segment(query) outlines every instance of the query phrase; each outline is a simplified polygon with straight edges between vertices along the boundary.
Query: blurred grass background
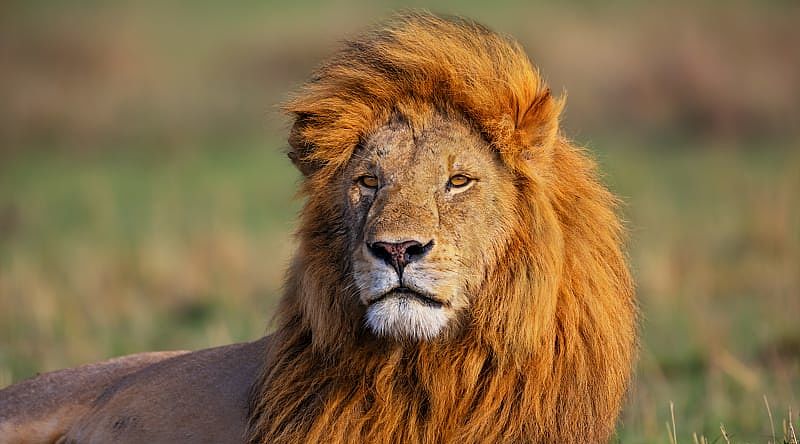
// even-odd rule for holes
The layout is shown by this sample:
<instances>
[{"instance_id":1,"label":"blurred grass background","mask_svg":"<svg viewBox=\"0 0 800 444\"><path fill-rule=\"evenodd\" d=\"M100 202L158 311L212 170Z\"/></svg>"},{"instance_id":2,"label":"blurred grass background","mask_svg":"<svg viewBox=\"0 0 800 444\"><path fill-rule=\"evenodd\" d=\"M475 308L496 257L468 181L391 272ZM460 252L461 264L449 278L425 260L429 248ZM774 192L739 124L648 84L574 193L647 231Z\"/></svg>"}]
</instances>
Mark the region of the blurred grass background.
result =
<instances>
[{"instance_id":1,"label":"blurred grass background","mask_svg":"<svg viewBox=\"0 0 800 444\"><path fill-rule=\"evenodd\" d=\"M678 442L691 442L692 432L721 442L720 422L735 442L773 441L763 396L770 401L779 440L790 405L797 428L800 390L800 6L797 2L653 2L573 0L561 3L417 2L228 2L129 2L0 2L0 387L41 372L146 350L200 348L257 338L266 331L293 244L291 235L300 203L292 197L299 177L283 155L288 124L276 107L341 40L399 8L416 7L469 16L520 39L555 91L570 92L564 121L567 133L596 153L609 185L628 202L623 210L631 232L629 249L643 312L641 353L636 380L618 435L621 443L669 443L670 403L674 401Z\"/></svg>"}]
</instances>

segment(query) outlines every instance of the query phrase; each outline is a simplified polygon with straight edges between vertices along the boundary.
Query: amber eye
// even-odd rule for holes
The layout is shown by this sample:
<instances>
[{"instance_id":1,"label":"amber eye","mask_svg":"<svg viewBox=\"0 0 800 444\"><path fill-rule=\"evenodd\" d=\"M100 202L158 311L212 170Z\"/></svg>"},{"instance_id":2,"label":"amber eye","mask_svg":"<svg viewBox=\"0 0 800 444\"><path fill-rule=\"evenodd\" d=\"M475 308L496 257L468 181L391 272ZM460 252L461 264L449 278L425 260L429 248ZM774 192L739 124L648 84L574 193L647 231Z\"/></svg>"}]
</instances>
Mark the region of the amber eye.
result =
<instances>
[{"instance_id":1,"label":"amber eye","mask_svg":"<svg viewBox=\"0 0 800 444\"><path fill-rule=\"evenodd\" d=\"M358 178L358 182L364 187L373 189L378 187L379 182L377 178L374 176L365 175L367 176L362 176Z\"/></svg>"},{"instance_id":2,"label":"amber eye","mask_svg":"<svg viewBox=\"0 0 800 444\"><path fill-rule=\"evenodd\" d=\"M474 180L464 175L459 174L453 176L449 179L448 186L454 188L461 188L466 186Z\"/></svg>"}]
</instances>

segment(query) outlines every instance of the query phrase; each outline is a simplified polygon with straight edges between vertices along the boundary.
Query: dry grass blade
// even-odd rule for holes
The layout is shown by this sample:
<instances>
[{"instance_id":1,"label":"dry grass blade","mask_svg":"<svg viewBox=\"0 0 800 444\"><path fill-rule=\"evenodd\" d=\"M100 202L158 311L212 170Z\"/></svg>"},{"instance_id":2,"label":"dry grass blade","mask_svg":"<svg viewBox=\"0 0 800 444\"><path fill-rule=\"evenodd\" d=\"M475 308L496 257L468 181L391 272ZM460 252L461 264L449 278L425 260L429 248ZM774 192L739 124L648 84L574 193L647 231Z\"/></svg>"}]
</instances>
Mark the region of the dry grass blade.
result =
<instances>
[{"instance_id":1,"label":"dry grass blade","mask_svg":"<svg viewBox=\"0 0 800 444\"><path fill-rule=\"evenodd\" d=\"M763 397L767 411L770 423L772 436L772 441L771 441L772 444L776 444L777 443L774 425L773 418L770 407L768 401L767 396L763 394ZM768 444L771 442L768 440Z\"/></svg>"},{"instance_id":2,"label":"dry grass blade","mask_svg":"<svg viewBox=\"0 0 800 444\"><path fill-rule=\"evenodd\" d=\"M790 406L788 414L788 444L799 444L798 441L797 435L794 428L793 423L793 419L791 407Z\"/></svg>"},{"instance_id":3,"label":"dry grass blade","mask_svg":"<svg viewBox=\"0 0 800 444\"><path fill-rule=\"evenodd\" d=\"M674 411L674 402L670 401L670 411L671 417L672 427L670 431L670 442L673 444L678 444L677 437L676 429L676 425ZM667 426L669 431L669 423Z\"/></svg>"},{"instance_id":4,"label":"dry grass blade","mask_svg":"<svg viewBox=\"0 0 800 444\"><path fill-rule=\"evenodd\" d=\"M730 444L730 440L728 435L725 429L723 424L721 422L720 426L720 430L722 434L722 436L727 444Z\"/></svg>"}]
</instances>

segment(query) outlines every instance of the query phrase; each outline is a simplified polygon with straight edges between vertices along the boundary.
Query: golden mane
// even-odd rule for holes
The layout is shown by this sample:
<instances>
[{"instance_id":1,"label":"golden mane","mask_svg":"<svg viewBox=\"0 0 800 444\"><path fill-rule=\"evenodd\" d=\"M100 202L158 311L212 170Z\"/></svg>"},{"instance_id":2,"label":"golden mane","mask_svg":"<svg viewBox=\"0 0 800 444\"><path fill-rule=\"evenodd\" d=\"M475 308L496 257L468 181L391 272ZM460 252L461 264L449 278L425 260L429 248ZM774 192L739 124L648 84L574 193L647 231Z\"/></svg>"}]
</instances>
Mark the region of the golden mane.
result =
<instances>
[{"instance_id":1,"label":"golden mane","mask_svg":"<svg viewBox=\"0 0 800 444\"><path fill-rule=\"evenodd\" d=\"M326 63L286 106L295 119L290 137L291 157L306 176L303 188L306 200L298 233L300 241L277 316L277 330L262 373L252 391L247 439L249 443L344 442L601 442L610 439L629 380L636 347L636 310L631 279L622 249L622 227L615 213L616 199L599 183L594 163L559 133L558 118L563 102L553 98L519 45L470 21L409 13L350 42ZM336 198L333 182L364 136L399 108L413 120L414 110L427 107L459 112L499 153L516 178L515 226L508 245L504 245L468 311L469 322L461 335L447 340L413 343L377 338L362 328L363 309L355 293L342 213L345 203Z\"/></svg>"}]
</instances>

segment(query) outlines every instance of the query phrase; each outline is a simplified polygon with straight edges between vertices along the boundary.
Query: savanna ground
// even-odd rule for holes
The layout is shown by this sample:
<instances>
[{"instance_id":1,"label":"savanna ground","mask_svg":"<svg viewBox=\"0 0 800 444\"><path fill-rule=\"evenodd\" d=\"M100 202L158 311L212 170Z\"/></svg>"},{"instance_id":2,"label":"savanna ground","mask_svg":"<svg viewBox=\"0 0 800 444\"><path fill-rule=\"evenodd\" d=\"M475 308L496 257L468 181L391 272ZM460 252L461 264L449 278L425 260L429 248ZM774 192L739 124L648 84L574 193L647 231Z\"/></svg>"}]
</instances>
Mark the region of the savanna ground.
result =
<instances>
[{"instance_id":1,"label":"savanna ground","mask_svg":"<svg viewBox=\"0 0 800 444\"><path fill-rule=\"evenodd\" d=\"M721 422L731 442L765 443L774 439L763 397L769 401L779 443L790 416L797 430L800 403L800 57L798 52L800 9L795 3L680 3L669 6L573 1L560 8L523 4L485 6L480 2L402 5L398 3L273 5L248 2L225 6L203 2L164 4L146 1L134 5L87 2L71 7L43 2L6 2L0 11L0 387L44 371L145 350L200 348L256 338L267 330L293 243L291 235L300 201L292 197L299 177L282 154L287 127L275 107L342 38L400 6L419 6L471 16L520 39L556 90L568 89L567 132L594 152L612 189L626 200L623 212L630 230L629 250L641 304L641 350L636 379L617 437L623 443L669 443L673 402L677 442L693 442L692 433L722 443Z\"/></svg>"}]
</instances>

